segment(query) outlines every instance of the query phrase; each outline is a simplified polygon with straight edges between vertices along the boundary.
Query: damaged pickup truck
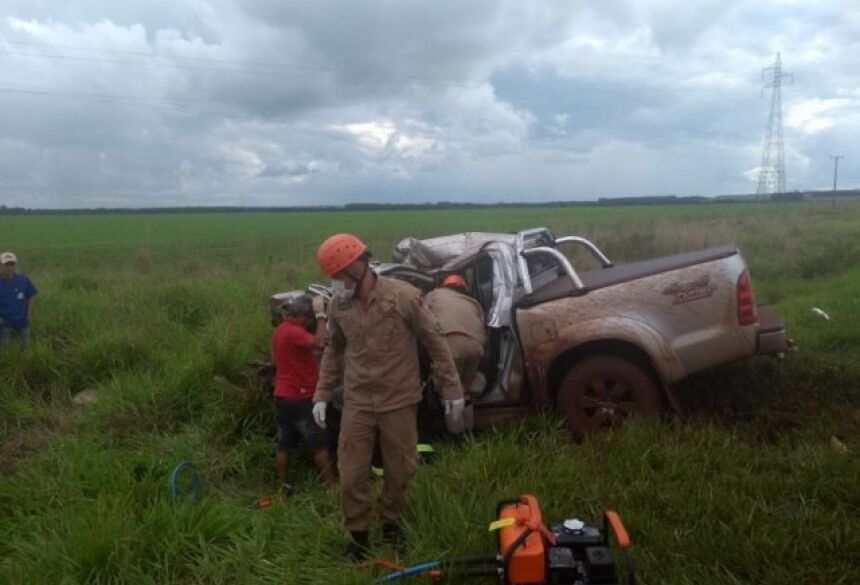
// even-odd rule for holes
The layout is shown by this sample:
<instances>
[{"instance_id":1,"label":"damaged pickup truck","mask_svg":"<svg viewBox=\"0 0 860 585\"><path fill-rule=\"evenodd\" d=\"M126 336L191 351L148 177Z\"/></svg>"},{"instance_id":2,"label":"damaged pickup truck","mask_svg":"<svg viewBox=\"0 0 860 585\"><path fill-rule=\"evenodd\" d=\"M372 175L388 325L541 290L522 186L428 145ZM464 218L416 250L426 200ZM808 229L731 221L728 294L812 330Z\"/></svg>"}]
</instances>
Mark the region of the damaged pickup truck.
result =
<instances>
[{"instance_id":1,"label":"damaged pickup truck","mask_svg":"<svg viewBox=\"0 0 860 585\"><path fill-rule=\"evenodd\" d=\"M760 354L780 354L788 348L784 326L766 305L757 305L747 268L738 248L727 246L615 266L595 244L579 236L556 237L549 229L539 228L512 234L473 232L422 240L407 237L394 247L394 262L374 265L377 273L402 279L427 292L454 271L465 276L472 294L484 308L488 340L476 385L466 391L475 428L521 417L536 408L555 408L563 415L570 430L577 435L620 424L630 415L653 415L678 406L670 387L690 374ZM431 381L426 384L424 416L439 419L442 413L435 405ZM577 270L569 258L583 253L596 259L597 270ZM303 291L276 294L269 300L273 318L287 297ZM306 292L328 296L329 288L313 284Z\"/></svg>"}]
</instances>

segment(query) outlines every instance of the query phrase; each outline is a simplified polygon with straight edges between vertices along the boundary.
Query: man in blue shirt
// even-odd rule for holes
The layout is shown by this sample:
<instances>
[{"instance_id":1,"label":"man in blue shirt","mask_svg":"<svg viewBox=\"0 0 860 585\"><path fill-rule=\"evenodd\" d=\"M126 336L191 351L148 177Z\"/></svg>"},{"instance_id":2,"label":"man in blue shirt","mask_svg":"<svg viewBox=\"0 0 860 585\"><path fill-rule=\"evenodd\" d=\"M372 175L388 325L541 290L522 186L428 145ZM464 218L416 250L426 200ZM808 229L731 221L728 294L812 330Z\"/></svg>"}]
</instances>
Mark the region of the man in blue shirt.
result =
<instances>
[{"instance_id":1,"label":"man in blue shirt","mask_svg":"<svg viewBox=\"0 0 860 585\"><path fill-rule=\"evenodd\" d=\"M33 306L33 297L37 294L37 290L28 277L22 274L16 274L17 258L15 254L10 252L0 253L0 347L9 344L14 337L23 345L27 345L29 341L29 324Z\"/></svg>"}]
</instances>

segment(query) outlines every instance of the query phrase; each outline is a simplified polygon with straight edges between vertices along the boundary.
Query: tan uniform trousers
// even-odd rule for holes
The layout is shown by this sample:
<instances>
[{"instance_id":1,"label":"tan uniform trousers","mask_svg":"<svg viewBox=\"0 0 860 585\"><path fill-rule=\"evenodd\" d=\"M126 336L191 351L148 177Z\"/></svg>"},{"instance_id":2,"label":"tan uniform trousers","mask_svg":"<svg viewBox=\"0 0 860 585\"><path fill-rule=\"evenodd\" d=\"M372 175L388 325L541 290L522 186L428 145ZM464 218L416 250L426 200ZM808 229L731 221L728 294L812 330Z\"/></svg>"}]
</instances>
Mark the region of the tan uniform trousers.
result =
<instances>
[{"instance_id":1,"label":"tan uniform trousers","mask_svg":"<svg viewBox=\"0 0 860 585\"><path fill-rule=\"evenodd\" d=\"M417 447L417 404L393 410L379 413L347 407L343 410L338 448L338 468L342 493L341 506L344 528L351 532L366 531L370 524L372 511L369 490L372 457L376 435L378 429L384 468L384 483L379 505L379 515L385 523L398 523L408 483L418 468Z\"/></svg>"},{"instance_id":2,"label":"tan uniform trousers","mask_svg":"<svg viewBox=\"0 0 860 585\"><path fill-rule=\"evenodd\" d=\"M445 339L450 349L463 389L464 396L469 396L471 385L476 375L478 366L483 355L484 348L482 344L471 337L461 334L452 333L445 336Z\"/></svg>"}]
</instances>

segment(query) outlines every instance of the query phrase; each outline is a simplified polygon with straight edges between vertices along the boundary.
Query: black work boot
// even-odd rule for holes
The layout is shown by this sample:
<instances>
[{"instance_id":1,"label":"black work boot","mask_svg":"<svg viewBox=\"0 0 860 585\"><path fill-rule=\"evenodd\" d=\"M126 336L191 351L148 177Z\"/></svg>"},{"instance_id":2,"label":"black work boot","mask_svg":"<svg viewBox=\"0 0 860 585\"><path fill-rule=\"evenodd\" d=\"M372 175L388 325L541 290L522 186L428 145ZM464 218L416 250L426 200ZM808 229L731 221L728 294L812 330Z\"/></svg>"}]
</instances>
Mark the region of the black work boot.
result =
<instances>
[{"instance_id":1,"label":"black work boot","mask_svg":"<svg viewBox=\"0 0 860 585\"><path fill-rule=\"evenodd\" d=\"M343 556L346 561L356 563L365 560L368 550L368 531L357 531L350 533L352 538L350 542L345 550Z\"/></svg>"},{"instance_id":2,"label":"black work boot","mask_svg":"<svg viewBox=\"0 0 860 585\"><path fill-rule=\"evenodd\" d=\"M382 539L385 544L396 546L400 546L403 541L403 533L399 525L392 523L384 523L382 527Z\"/></svg>"}]
</instances>

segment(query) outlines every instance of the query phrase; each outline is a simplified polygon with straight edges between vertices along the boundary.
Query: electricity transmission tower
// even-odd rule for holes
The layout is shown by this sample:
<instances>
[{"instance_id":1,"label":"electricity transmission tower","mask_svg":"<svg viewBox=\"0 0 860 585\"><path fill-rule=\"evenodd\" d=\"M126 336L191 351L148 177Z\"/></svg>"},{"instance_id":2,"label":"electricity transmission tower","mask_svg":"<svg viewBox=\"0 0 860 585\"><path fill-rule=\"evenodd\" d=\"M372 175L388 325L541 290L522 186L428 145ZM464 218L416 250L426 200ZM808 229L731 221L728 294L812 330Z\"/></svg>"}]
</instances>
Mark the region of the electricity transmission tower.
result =
<instances>
[{"instance_id":1,"label":"electricity transmission tower","mask_svg":"<svg viewBox=\"0 0 860 585\"><path fill-rule=\"evenodd\" d=\"M782 193L786 192L783 133L782 124L781 88L783 77L793 81L792 75L782 72L781 57L778 52L775 64L762 70L762 92L768 88L772 88L770 112L765 134L764 142L757 189L757 196L773 193Z\"/></svg>"}]
</instances>

